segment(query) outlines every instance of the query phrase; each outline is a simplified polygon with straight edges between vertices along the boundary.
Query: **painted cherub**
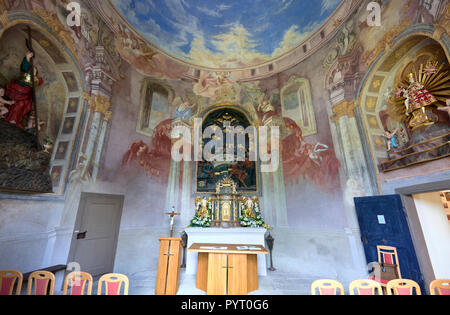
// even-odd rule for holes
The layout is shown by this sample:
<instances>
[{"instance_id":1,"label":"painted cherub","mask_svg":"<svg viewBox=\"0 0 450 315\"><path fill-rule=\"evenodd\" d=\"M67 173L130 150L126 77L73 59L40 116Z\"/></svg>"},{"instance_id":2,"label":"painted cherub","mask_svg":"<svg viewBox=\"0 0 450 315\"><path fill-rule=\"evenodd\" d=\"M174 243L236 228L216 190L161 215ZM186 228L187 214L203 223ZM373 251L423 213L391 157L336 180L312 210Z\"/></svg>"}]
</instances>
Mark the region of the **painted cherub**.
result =
<instances>
[{"instance_id":1,"label":"painted cherub","mask_svg":"<svg viewBox=\"0 0 450 315\"><path fill-rule=\"evenodd\" d=\"M32 114L31 114L28 120L28 123L25 129L25 131L31 134L35 134L36 132L36 120L34 115ZM39 123L38 127L38 131L40 131L42 126L46 125L46 123L40 119L38 119Z\"/></svg>"},{"instance_id":2,"label":"painted cherub","mask_svg":"<svg viewBox=\"0 0 450 315\"><path fill-rule=\"evenodd\" d=\"M9 106L15 104L15 101L9 101L4 98L5 94L5 89L1 87L0 88L0 119L9 113L8 107L7 109L6 106L7 104Z\"/></svg>"},{"instance_id":3,"label":"painted cherub","mask_svg":"<svg viewBox=\"0 0 450 315\"><path fill-rule=\"evenodd\" d=\"M389 139L388 140L387 142L388 148L388 152L389 152L394 148L398 148L399 146L396 136L396 135L399 130L399 128L397 128L394 132L386 131L385 132L385 138Z\"/></svg>"}]
</instances>

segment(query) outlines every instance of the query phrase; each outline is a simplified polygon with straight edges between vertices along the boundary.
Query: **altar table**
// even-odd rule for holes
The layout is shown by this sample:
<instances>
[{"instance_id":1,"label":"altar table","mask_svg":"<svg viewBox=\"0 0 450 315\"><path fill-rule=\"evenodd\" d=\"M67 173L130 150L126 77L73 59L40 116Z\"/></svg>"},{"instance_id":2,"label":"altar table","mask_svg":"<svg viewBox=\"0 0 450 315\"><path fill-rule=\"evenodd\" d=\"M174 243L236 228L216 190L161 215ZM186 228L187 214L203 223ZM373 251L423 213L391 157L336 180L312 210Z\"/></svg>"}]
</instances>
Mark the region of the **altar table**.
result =
<instances>
[{"instance_id":1,"label":"altar table","mask_svg":"<svg viewBox=\"0 0 450 315\"><path fill-rule=\"evenodd\" d=\"M187 248L190 248L194 243L203 244L253 244L265 247L265 235L267 230L263 228L188 228L184 230L188 236ZM196 275L197 269L197 253L187 251L186 256L186 275ZM258 276L267 276L267 255L258 255Z\"/></svg>"},{"instance_id":2,"label":"altar table","mask_svg":"<svg viewBox=\"0 0 450 315\"><path fill-rule=\"evenodd\" d=\"M262 245L252 245L212 244L204 244L194 243L187 251L193 253L198 253L197 278L196 287L210 295L246 295L250 292L256 291L259 287L258 280L258 264L257 255L267 255L268 251ZM238 249L241 247L249 247L249 249Z\"/></svg>"}]
</instances>

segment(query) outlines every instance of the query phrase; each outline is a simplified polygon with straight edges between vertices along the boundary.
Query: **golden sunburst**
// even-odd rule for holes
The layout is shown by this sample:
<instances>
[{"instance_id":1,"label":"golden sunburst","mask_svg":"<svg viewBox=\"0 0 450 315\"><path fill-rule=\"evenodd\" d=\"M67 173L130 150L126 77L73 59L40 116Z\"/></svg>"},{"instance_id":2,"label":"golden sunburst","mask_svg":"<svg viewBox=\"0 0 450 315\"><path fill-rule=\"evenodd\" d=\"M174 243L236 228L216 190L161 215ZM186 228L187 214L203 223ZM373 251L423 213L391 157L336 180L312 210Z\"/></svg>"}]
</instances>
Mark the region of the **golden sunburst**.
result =
<instances>
[{"instance_id":1,"label":"golden sunburst","mask_svg":"<svg viewBox=\"0 0 450 315\"><path fill-rule=\"evenodd\" d=\"M425 65L421 64L418 72L414 69L411 75L414 79L414 81L420 84L437 99L436 106L446 106L446 100L450 98L450 77L449 72L450 68L448 64L440 64L436 61L428 61ZM403 78L399 85L397 87L397 93L388 99L388 113L390 117L398 121L403 122L408 121L410 117L407 114L407 110L406 103L407 99L402 90L408 90L411 83L409 81L409 76Z\"/></svg>"}]
</instances>

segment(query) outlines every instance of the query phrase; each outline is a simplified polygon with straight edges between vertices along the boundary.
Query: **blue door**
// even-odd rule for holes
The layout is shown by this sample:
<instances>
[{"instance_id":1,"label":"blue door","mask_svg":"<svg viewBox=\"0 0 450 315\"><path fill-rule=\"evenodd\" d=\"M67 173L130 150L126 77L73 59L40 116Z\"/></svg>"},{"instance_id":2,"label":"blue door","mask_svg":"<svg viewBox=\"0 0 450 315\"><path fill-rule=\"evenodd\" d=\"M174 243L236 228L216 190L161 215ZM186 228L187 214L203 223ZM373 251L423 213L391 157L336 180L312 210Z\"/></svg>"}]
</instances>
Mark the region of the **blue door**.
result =
<instances>
[{"instance_id":1,"label":"blue door","mask_svg":"<svg viewBox=\"0 0 450 315\"><path fill-rule=\"evenodd\" d=\"M362 240L368 264L369 262L378 262L377 246L391 246L397 248L398 256L402 278L416 281L420 286L423 293L424 291L423 277L421 273L412 241L401 199L399 195L389 195L385 196L356 198L355 199L356 210L360 227Z\"/></svg>"}]
</instances>

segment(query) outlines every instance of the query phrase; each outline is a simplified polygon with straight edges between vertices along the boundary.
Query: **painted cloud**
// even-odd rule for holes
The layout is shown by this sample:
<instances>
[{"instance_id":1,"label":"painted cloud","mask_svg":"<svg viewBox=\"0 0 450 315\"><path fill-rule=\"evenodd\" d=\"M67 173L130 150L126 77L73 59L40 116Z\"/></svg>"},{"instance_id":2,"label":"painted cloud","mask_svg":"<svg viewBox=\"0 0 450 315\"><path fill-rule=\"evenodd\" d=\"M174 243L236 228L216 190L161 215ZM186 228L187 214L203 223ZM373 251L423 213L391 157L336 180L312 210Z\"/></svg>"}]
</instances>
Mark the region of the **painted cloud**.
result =
<instances>
[{"instance_id":1,"label":"painted cloud","mask_svg":"<svg viewBox=\"0 0 450 315\"><path fill-rule=\"evenodd\" d=\"M299 45L305 38L319 27L334 11L339 5L342 0L327 0L315 1L293 0L230 0L226 2L214 0L112 0L117 8L133 27L151 42L170 55L197 65L214 68L229 68L253 66L269 60L278 56Z\"/></svg>"}]
</instances>

